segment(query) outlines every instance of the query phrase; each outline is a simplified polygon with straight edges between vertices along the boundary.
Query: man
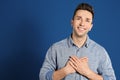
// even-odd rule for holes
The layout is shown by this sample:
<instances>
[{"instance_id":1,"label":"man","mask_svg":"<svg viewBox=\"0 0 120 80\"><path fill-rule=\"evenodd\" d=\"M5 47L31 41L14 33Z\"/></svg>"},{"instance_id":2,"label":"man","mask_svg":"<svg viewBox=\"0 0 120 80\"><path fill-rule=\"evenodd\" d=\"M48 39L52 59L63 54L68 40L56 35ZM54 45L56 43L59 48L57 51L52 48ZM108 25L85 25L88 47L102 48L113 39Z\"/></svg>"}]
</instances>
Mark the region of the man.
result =
<instances>
[{"instance_id":1,"label":"man","mask_svg":"<svg viewBox=\"0 0 120 80\"><path fill-rule=\"evenodd\" d=\"M83 3L79 4L75 11L72 19L71 22L73 30L72 34L67 38L63 40L52 45L47 52L45 60L41 69L39 77L40 77L40 80L116 80L113 68L112 67L111 61L108 55L108 54L104 48L89 38L88 33L92 28L93 24L92 23L94 16L94 12L92 6L86 3Z\"/></svg>"}]
</instances>

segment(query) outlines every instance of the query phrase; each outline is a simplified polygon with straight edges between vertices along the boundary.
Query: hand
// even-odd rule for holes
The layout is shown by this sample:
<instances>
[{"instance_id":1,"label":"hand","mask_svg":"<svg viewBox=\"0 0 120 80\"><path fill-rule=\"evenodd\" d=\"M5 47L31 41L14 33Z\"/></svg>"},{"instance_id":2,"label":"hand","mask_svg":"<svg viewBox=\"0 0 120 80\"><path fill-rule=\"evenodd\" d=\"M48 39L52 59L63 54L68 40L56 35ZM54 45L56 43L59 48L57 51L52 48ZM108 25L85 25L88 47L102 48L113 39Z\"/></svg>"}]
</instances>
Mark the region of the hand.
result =
<instances>
[{"instance_id":1,"label":"hand","mask_svg":"<svg viewBox=\"0 0 120 80\"><path fill-rule=\"evenodd\" d=\"M67 75L68 74L75 73L76 72L74 68L70 65L70 61L68 61L65 67L64 68L64 69Z\"/></svg>"},{"instance_id":2,"label":"hand","mask_svg":"<svg viewBox=\"0 0 120 80\"><path fill-rule=\"evenodd\" d=\"M89 73L91 71L88 65L88 58L87 57L79 58L75 56L71 56L70 61L71 62L69 62L72 67L79 73L85 76L88 74L86 73Z\"/></svg>"},{"instance_id":3,"label":"hand","mask_svg":"<svg viewBox=\"0 0 120 80\"><path fill-rule=\"evenodd\" d=\"M62 68L58 70L54 71L52 78L54 80L61 80L66 76L69 74L76 72L72 66L71 66L69 62L71 61L68 61L65 67Z\"/></svg>"}]
</instances>

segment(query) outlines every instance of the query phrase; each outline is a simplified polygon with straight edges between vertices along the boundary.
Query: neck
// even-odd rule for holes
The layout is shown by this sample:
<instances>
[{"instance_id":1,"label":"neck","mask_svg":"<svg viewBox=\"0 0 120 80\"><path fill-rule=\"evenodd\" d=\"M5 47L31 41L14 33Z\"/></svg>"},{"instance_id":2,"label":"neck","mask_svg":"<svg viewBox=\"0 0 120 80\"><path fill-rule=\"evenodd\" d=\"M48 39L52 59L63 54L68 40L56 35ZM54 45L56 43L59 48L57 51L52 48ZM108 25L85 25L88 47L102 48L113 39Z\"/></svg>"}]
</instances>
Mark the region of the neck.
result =
<instances>
[{"instance_id":1,"label":"neck","mask_svg":"<svg viewBox=\"0 0 120 80\"><path fill-rule=\"evenodd\" d=\"M75 45L80 48L81 47L83 46L86 40L87 36L87 35L79 37L74 35L75 34L72 34L72 38Z\"/></svg>"}]
</instances>

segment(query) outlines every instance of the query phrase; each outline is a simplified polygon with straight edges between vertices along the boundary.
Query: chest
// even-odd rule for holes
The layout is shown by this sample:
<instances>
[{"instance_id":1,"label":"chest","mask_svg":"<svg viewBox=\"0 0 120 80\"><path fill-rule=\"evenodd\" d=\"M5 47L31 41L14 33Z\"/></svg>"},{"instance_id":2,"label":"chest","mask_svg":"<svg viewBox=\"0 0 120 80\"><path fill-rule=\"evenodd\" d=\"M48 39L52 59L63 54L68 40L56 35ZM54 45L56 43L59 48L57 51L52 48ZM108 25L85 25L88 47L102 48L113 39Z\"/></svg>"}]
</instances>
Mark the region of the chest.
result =
<instances>
[{"instance_id":1,"label":"chest","mask_svg":"<svg viewBox=\"0 0 120 80\"><path fill-rule=\"evenodd\" d=\"M99 52L92 50L90 50L86 48L74 49L76 48L66 48L62 49L57 52L57 57L56 55L57 59L56 57L57 61L56 59L57 67L59 69L65 66L70 57L70 56L74 55L80 58L84 57L88 57L88 64L91 69L95 72L97 72L97 69L99 65L99 55L98 54Z\"/></svg>"}]
</instances>

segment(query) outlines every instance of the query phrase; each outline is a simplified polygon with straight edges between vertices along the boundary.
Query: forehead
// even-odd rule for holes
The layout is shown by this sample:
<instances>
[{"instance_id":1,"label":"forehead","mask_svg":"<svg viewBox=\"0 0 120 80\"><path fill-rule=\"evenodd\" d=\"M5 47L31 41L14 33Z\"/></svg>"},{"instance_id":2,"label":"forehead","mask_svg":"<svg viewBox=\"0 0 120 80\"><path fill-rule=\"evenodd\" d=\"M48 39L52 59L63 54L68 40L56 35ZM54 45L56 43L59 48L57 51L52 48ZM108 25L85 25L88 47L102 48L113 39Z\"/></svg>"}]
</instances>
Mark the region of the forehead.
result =
<instances>
[{"instance_id":1,"label":"forehead","mask_svg":"<svg viewBox=\"0 0 120 80\"><path fill-rule=\"evenodd\" d=\"M92 13L86 10L78 10L75 15L76 16L81 16L87 18L92 19Z\"/></svg>"}]
</instances>

